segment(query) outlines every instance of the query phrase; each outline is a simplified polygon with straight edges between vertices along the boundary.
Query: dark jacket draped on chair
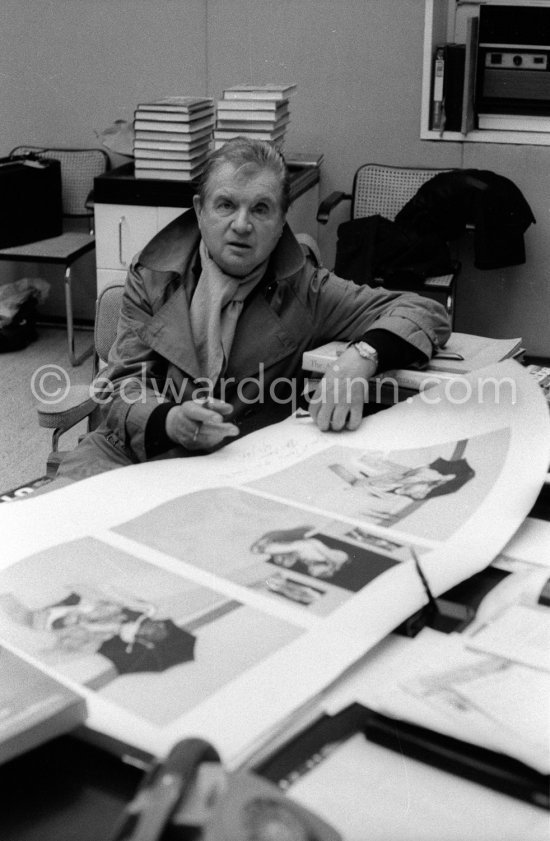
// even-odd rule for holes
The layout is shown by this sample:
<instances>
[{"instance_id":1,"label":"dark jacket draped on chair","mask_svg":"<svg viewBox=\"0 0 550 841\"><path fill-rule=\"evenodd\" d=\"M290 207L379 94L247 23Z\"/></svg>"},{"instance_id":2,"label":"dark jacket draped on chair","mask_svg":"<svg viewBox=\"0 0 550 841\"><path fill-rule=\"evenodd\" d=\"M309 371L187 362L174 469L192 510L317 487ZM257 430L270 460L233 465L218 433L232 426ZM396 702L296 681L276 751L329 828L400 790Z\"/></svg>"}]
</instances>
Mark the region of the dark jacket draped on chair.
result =
<instances>
[{"instance_id":1,"label":"dark jacket draped on chair","mask_svg":"<svg viewBox=\"0 0 550 841\"><path fill-rule=\"evenodd\" d=\"M468 225L474 225L474 265L481 269L493 269L525 263L524 232L535 219L530 207L520 190L510 179L487 170L465 169L439 173L421 186L415 195L400 211L393 222L378 215L355 219L339 225L335 272L340 276L362 283L400 288L417 283L420 278L452 272L453 264L448 243L462 237Z\"/></svg>"}]
</instances>

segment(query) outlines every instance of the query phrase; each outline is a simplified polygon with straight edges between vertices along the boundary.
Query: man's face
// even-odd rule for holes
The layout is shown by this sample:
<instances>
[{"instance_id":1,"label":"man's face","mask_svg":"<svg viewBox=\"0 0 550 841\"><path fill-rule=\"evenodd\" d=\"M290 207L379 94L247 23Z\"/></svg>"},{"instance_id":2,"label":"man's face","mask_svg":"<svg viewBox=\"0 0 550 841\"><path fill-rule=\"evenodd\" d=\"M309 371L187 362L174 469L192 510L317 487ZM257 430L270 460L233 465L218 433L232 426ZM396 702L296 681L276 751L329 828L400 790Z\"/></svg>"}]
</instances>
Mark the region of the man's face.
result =
<instances>
[{"instance_id":1,"label":"man's face","mask_svg":"<svg viewBox=\"0 0 550 841\"><path fill-rule=\"evenodd\" d=\"M198 195L193 198L202 237L213 261L227 274L242 278L268 258L280 238L285 220L281 207L282 190L278 177L271 170L250 166L237 169L230 163L224 163L211 177L207 186L205 202L202 207Z\"/></svg>"}]
</instances>

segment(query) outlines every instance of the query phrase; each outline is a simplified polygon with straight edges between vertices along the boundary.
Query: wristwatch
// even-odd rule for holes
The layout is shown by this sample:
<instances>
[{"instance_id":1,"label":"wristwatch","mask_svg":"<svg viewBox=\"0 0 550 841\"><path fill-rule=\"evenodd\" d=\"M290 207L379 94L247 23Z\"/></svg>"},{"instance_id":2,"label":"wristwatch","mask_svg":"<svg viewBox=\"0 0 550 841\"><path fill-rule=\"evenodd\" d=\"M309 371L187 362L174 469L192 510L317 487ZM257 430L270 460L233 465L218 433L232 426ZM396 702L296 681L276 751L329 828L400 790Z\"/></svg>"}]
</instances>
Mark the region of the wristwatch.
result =
<instances>
[{"instance_id":1,"label":"wristwatch","mask_svg":"<svg viewBox=\"0 0 550 841\"><path fill-rule=\"evenodd\" d=\"M379 356L377 350L365 341L361 341L351 344L358 352L362 358L372 361L377 369L379 362Z\"/></svg>"}]
</instances>

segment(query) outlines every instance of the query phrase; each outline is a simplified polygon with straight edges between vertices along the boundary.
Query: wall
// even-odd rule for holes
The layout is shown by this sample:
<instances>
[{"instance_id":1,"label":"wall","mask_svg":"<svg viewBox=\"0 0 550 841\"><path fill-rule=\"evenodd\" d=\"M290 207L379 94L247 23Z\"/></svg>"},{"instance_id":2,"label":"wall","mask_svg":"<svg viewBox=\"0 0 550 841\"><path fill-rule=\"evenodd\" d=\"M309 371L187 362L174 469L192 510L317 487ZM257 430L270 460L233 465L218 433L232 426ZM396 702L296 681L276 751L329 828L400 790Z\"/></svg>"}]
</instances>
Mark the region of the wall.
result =
<instances>
[{"instance_id":1,"label":"wall","mask_svg":"<svg viewBox=\"0 0 550 841\"><path fill-rule=\"evenodd\" d=\"M416 0L141 0L3 0L0 33L3 112L11 117L0 124L0 142L4 151L23 141L95 144L94 129L101 130L118 118L131 118L136 103L144 98L182 92L220 96L223 88L239 82L296 81L299 87L292 99L287 148L324 151L321 195L336 189L350 189L353 173L365 161L391 162L404 165L480 166L512 177L531 203L538 223L527 232L528 265L497 272L474 272L465 253L458 300L456 328L496 336L523 335L531 353L550 356L550 331L545 314L550 312L550 285L545 281L548 263L550 171L545 166L549 148L429 142L419 140L424 2ZM322 249L328 265L333 259L337 220L319 232Z\"/></svg>"},{"instance_id":2,"label":"wall","mask_svg":"<svg viewBox=\"0 0 550 841\"><path fill-rule=\"evenodd\" d=\"M215 96L228 84L240 81L291 79L299 84L291 102L291 122L286 148L319 150L325 153L321 194L325 195L334 189L351 189L352 176L358 166L367 161L385 161L403 164L431 162L436 167L450 150L437 149L428 157L418 137L423 27L423 3L418 0L302 0L208 0L208 48L210 89ZM332 265L337 223L345 215L344 206L342 212L329 227L320 229L321 246L328 265ZM455 165L459 165L459 154L454 154Z\"/></svg>"},{"instance_id":3,"label":"wall","mask_svg":"<svg viewBox=\"0 0 550 841\"><path fill-rule=\"evenodd\" d=\"M525 345L531 354L550 357L550 286L548 274L550 266L550 216L549 212L550 174L548 166L550 148L541 146L522 146L472 143L464 145L463 166L481 169L491 169L512 179L527 198L537 223L530 226L524 236L527 259L525 265L487 271L476 270L467 252L463 254L464 267L459 283L460 295L457 316L471 332L496 336L523 336Z\"/></svg>"},{"instance_id":4,"label":"wall","mask_svg":"<svg viewBox=\"0 0 550 841\"><path fill-rule=\"evenodd\" d=\"M30 0L2 0L0 11L0 106L4 118L0 123L0 148L5 155L14 145L25 143L97 146L96 131L101 131L118 118L131 119L136 105L140 100L188 90L204 93L206 79L205 0ZM93 261L86 258L75 269L75 316L93 318L95 295L95 269ZM62 273L55 269L39 270L52 284L50 299L44 309L46 313L64 314ZM12 273L2 263L0 279L11 279ZM29 266L21 270L35 276L37 271Z\"/></svg>"}]
</instances>

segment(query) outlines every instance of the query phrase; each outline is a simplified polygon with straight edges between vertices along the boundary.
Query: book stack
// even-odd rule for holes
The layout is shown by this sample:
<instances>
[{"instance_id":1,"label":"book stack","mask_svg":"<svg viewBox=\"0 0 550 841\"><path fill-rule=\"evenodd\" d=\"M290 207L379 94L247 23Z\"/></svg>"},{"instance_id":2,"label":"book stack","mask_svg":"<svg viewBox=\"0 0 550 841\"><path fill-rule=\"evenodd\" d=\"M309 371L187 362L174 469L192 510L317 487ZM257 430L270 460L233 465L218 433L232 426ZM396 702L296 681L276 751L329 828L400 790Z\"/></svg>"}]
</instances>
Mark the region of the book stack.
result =
<instances>
[{"instance_id":1,"label":"book stack","mask_svg":"<svg viewBox=\"0 0 550 841\"><path fill-rule=\"evenodd\" d=\"M210 150L214 123L214 101L209 98L194 96L173 96L139 104L135 112L134 127L134 144L135 178L143 178L189 181L196 179L201 174L207 155Z\"/></svg>"},{"instance_id":2,"label":"book stack","mask_svg":"<svg viewBox=\"0 0 550 841\"><path fill-rule=\"evenodd\" d=\"M289 122L289 96L296 88L296 84L267 84L262 86L246 85L238 85L224 90L222 99L218 100L216 126L214 133L214 149L218 149L227 141L238 136L245 136L262 140L270 141L279 148L283 146L286 129Z\"/></svg>"},{"instance_id":3,"label":"book stack","mask_svg":"<svg viewBox=\"0 0 550 841\"><path fill-rule=\"evenodd\" d=\"M309 152L289 151L285 153L285 159L288 167L295 169L298 169L306 167L312 167L319 169L324 158L324 153Z\"/></svg>"}]
</instances>

